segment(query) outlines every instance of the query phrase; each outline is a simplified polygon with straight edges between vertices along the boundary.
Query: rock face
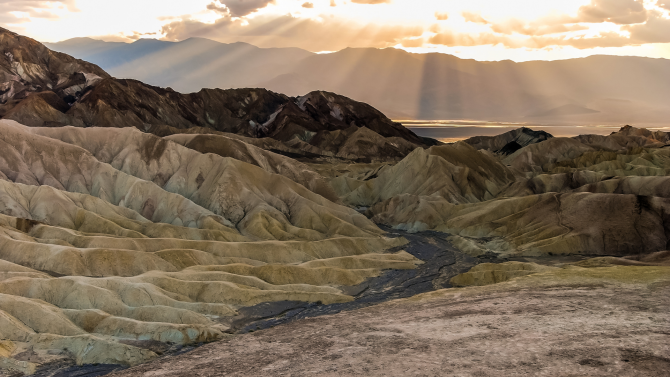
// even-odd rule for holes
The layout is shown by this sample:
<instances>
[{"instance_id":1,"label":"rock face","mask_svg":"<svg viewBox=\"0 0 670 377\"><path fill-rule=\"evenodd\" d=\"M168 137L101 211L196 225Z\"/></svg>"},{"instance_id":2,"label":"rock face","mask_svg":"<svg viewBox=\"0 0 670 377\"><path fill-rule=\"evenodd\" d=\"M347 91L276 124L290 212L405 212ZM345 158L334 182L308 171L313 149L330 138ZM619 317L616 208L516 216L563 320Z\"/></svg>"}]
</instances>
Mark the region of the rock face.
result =
<instances>
[{"instance_id":1,"label":"rock face","mask_svg":"<svg viewBox=\"0 0 670 377\"><path fill-rule=\"evenodd\" d=\"M365 127L384 137L398 137L417 144L425 143L423 139L419 137L398 123L393 122L376 109L364 103L353 101L348 98L333 93L318 91L297 98L297 101L284 105L263 127L263 132L270 136L282 135L286 133L285 128L296 128L288 134L294 134L298 132L312 132L345 130L351 127Z\"/></svg>"},{"instance_id":2,"label":"rock face","mask_svg":"<svg viewBox=\"0 0 670 377\"><path fill-rule=\"evenodd\" d=\"M148 125L165 125L178 129L188 129L193 127L208 128L217 131L258 138L267 137L280 141L288 147L327 156L334 156L345 159L372 158L402 158L417 147L426 145L431 140L424 140L399 124L391 121L372 107L331 93L315 92L302 97L291 98L262 89L241 89L219 90L204 89L198 93L184 94L149 86L138 81L109 79L101 82L72 107L69 113L86 124L107 127L124 127L133 126L143 130Z\"/></svg>"},{"instance_id":3,"label":"rock face","mask_svg":"<svg viewBox=\"0 0 670 377\"><path fill-rule=\"evenodd\" d=\"M51 91L66 102L72 103L80 98L86 88L105 78L111 77L96 65L73 58L68 55L50 50L40 43L7 30L0 27L0 49L3 55L0 59L0 98L2 112L5 113L19 101L28 97L33 93L45 91Z\"/></svg>"},{"instance_id":4,"label":"rock face","mask_svg":"<svg viewBox=\"0 0 670 377\"><path fill-rule=\"evenodd\" d=\"M150 86L135 80L122 80L110 78L102 81L69 110L89 126L94 125L101 127L133 127L140 128L145 124L166 125L180 129L195 127L204 127L223 132L238 133L247 136L260 136L258 129L278 107L289 101L289 97L262 89L232 89L228 90L204 89L197 93L183 94L167 89Z\"/></svg>"},{"instance_id":5,"label":"rock face","mask_svg":"<svg viewBox=\"0 0 670 377\"><path fill-rule=\"evenodd\" d=\"M528 128L523 127L518 129L492 137L486 136L478 136L470 138L464 141L480 151L482 149L505 155L509 155L526 146L544 141L553 137L551 134L543 131L534 131Z\"/></svg>"}]
</instances>

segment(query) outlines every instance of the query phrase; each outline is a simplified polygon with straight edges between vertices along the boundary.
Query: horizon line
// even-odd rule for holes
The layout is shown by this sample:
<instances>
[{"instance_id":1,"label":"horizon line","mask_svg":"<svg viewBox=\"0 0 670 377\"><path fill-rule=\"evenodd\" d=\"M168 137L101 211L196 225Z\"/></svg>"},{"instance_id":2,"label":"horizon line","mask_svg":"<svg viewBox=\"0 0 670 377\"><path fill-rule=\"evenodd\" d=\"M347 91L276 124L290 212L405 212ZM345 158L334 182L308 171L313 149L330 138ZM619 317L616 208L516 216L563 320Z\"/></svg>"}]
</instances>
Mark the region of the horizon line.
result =
<instances>
[{"instance_id":1,"label":"horizon line","mask_svg":"<svg viewBox=\"0 0 670 377\"><path fill-rule=\"evenodd\" d=\"M627 55L605 54L601 53L580 57L557 59L533 59L518 61L511 59L499 59L483 60L471 58L461 58L456 55L442 52L414 52L393 46L381 48L375 47L348 47L334 51L311 51L303 48L291 46L292 47L260 47L251 43L239 41L228 43L204 37L191 37L178 41L173 41L154 38L139 38L131 42L119 41L108 41L94 37L87 36L83 37L75 37L55 42L49 42L37 41L45 45L53 45L79 39L87 39L105 43L118 43L128 45L144 40L156 41L176 44L195 39L204 40L224 45L245 44L260 49L298 49L316 55L327 55L349 50L392 50L401 51L411 55L440 55L451 56L461 60L468 60L480 62L510 62L517 63L562 61L575 60L601 56L611 57L632 58L639 58L659 60L670 60L670 58L658 57L652 57L636 55Z\"/></svg>"}]
</instances>

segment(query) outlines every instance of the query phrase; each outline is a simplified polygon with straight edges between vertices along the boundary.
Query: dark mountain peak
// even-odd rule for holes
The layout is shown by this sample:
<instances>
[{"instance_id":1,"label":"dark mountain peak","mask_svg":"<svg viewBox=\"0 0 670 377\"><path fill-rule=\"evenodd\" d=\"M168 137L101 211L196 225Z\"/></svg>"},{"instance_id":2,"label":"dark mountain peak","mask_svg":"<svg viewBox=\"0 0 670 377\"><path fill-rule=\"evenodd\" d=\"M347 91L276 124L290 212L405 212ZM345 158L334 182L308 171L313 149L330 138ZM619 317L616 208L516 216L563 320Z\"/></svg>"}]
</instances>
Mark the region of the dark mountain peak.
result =
<instances>
[{"instance_id":1,"label":"dark mountain peak","mask_svg":"<svg viewBox=\"0 0 670 377\"><path fill-rule=\"evenodd\" d=\"M292 129L291 133L328 131L343 130L352 127L365 127L384 137L399 137L419 145L424 145L424 140L400 124L392 121L379 111L371 106L331 92L323 91L313 91L303 96L297 97L294 103L284 105L268 122L264 124L263 132L270 136L277 137L279 133Z\"/></svg>"},{"instance_id":2,"label":"dark mountain peak","mask_svg":"<svg viewBox=\"0 0 670 377\"><path fill-rule=\"evenodd\" d=\"M520 132L531 137L532 137L545 140L553 137L553 135L549 134L549 133L542 130L536 131L526 127L520 127Z\"/></svg>"},{"instance_id":3,"label":"dark mountain peak","mask_svg":"<svg viewBox=\"0 0 670 377\"><path fill-rule=\"evenodd\" d=\"M99 83L76 104L71 111L84 120L86 124L104 127L124 127L133 126L141 129L146 124L171 126L180 129L199 127L209 128L219 131L237 133L249 136L256 136L254 124L263 124L277 108L290 100L287 96L262 89L203 89L197 93L183 94L170 89L148 85L136 80L126 79L107 79Z\"/></svg>"},{"instance_id":4,"label":"dark mountain peak","mask_svg":"<svg viewBox=\"0 0 670 377\"><path fill-rule=\"evenodd\" d=\"M611 133L611 135L630 136L643 137L661 142L666 143L670 142L670 132L656 131L649 130L645 128L639 128L628 125L624 125L619 131Z\"/></svg>"},{"instance_id":5,"label":"dark mountain peak","mask_svg":"<svg viewBox=\"0 0 670 377\"><path fill-rule=\"evenodd\" d=\"M12 101L21 100L28 97L30 93L46 91L52 91L67 102L72 103L82 94L85 89L101 79L110 77L105 71L95 65L49 49L40 43L30 38L21 36L6 29L0 28L0 80L0 103L3 107L2 112L8 112L13 105Z\"/></svg>"},{"instance_id":6,"label":"dark mountain peak","mask_svg":"<svg viewBox=\"0 0 670 377\"><path fill-rule=\"evenodd\" d=\"M544 141L552 138L554 136L544 131L535 131L526 127L522 127L496 136L479 136L470 138L463 141L478 149L482 149L501 154L509 155L526 146Z\"/></svg>"}]
</instances>

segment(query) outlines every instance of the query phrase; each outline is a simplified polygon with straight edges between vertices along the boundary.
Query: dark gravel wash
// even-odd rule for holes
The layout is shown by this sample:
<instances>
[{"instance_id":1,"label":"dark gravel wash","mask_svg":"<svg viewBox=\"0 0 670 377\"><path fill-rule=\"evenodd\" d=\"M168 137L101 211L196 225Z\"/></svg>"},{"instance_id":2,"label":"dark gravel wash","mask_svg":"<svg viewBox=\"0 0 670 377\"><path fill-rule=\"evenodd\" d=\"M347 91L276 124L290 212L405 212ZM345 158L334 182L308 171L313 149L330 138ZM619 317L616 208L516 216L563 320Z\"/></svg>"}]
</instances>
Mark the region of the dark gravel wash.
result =
<instances>
[{"instance_id":1,"label":"dark gravel wash","mask_svg":"<svg viewBox=\"0 0 670 377\"><path fill-rule=\"evenodd\" d=\"M426 263L413 270L390 270L357 286L343 288L344 293L354 296L355 300L351 302L326 305L293 301L272 302L239 309L240 315L231 322L231 332L242 333L265 329L296 320L358 309L395 299L410 297L422 293L450 287L449 280L456 275L466 272L475 265L486 262L502 262L494 256L475 258L461 252L445 239L448 234L431 231L410 233L380 226L391 237L404 237L410 242L406 245L389 250L389 252L404 250Z\"/></svg>"}]
</instances>

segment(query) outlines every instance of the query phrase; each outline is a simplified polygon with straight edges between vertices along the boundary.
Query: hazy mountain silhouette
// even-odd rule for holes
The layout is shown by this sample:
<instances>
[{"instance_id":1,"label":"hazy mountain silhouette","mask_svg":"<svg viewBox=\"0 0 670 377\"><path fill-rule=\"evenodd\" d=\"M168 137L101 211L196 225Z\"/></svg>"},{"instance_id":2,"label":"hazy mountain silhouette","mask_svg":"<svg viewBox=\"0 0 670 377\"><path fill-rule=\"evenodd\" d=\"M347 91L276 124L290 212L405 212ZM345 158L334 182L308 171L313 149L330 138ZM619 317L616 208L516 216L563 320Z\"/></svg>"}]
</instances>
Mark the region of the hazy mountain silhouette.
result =
<instances>
[{"instance_id":1,"label":"hazy mountain silhouette","mask_svg":"<svg viewBox=\"0 0 670 377\"><path fill-rule=\"evenodd\" d=\"M586 122L652 124L666 123L670 116L670 86L663 78L670 76L670 60L638 57L602 56L556 61L537 61L517 63L511 61L489 62L462 59L446 54L414 54L395 49L350 48L331 54L315 54L295 48L261 49L245 43L224 44L204 39L194 38L179 42L140 40L131 44L102 42L83 38L47 45L51 48L97 64L116 77L132 77L155 85L169 86L181 91L195 91L203 87L263 87L290 95L299 95L315 90L333 91L369 103L395 118L434 119L471 119L552 123L582 123Z\"/></svg>"},{"instance_id":2,"label":"hazy mountain silhouette","mask_svg":"<svg viewBox=\"0 0 670 377\"><path fill-rule=\"evenodd\" d=\"M191 38L181 42L172 42L149 39L141 39L133 43L105 42L87 38L76 38L62 42L44 45L50 48L95 63L118 78L133 78L155 85L172 88L184 92L194 92L204 88L234 88L249 87L261 81L273 79L277 73L290 70L291 66L313 54L307 51L295 48L272 49L263 49L244 43L225 44L201 38Z\"/></svg>"}]
</instances>

